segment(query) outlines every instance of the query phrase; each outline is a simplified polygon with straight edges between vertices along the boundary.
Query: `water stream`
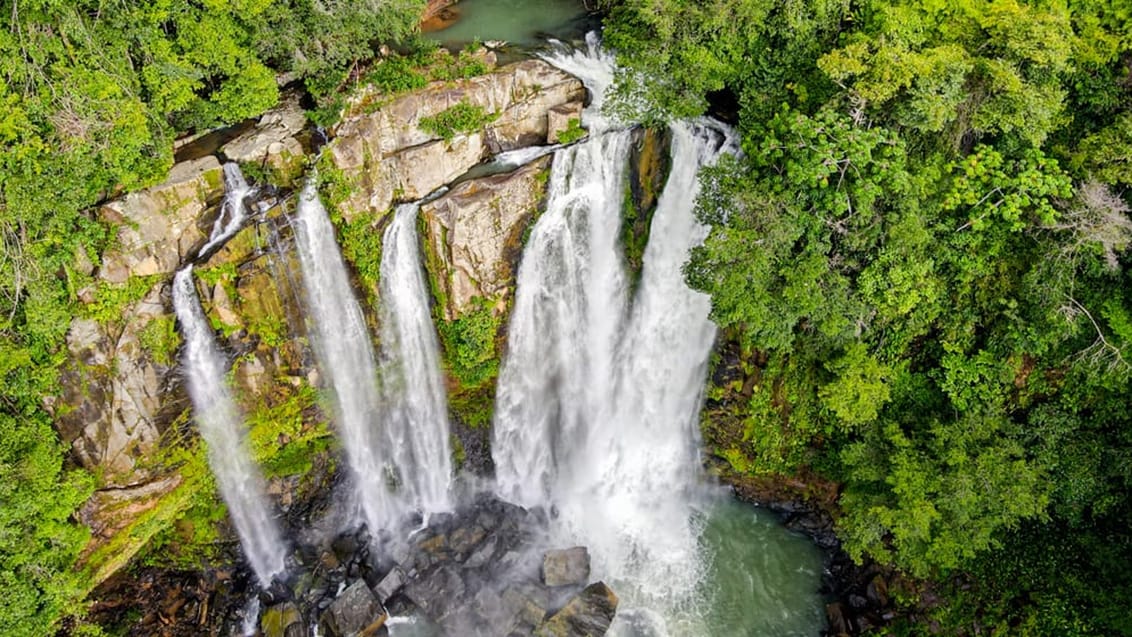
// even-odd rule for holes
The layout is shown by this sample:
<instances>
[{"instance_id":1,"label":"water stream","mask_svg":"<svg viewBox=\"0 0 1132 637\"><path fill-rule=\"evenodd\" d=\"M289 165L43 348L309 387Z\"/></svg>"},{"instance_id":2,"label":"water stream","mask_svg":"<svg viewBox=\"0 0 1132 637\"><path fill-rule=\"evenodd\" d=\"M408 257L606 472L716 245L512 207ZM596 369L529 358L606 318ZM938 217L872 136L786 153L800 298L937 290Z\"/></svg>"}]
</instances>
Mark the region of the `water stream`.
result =
<instances>
[{"instance_id":1,"label":"water stream","mask_svg":"<svg viewBox=\"0 0 1132 637\"><path fill-rule=\"evenodd\" d=\"M372 530L386 528L401 514L401 508L388 484L391 463L388 446L382 443L378 428L379 391L377 370L371 336L351 285L328 214L320 200L313 177L302 190L293 224L306 297L308 318L313 344L325 385L333 392L334 418L350 470L361 520Z\"/></svg>"},{"instance_id":2,"label":"water stream","mask_svg":"<svg viewBox=\"0 0 1132 637\"><path fill-rule=\"evenodd\" d=\"M686 287L681 271L689 250L707 235L693 214L699 168L736 149L736 139L729 129L711 120L673 123L672 169L654 215L639 288L630 299L618 240L630 135L595 111L612 74L611 63L590 40L588 50L556 53L550 60L585 79L596 97L585 118L594 137L557 153L552 169L547 209L534 228L523 255L498 390L492 444L499 495L526 506L543 506L556 514L552 531L559 543L589 546L594 578L606 581L622 597L613 635L815 634L821 626L821 602L815 591L820 560L816 552L792 556L808 572L809 594L790 600L780 609L770 605L758 609L794 619L750 632L745 627L761 625L749 615L728 623L723 608L737 592L722 564L733 558L708 530L721 527L731 510L719 503L728 501L703 477L699 462L698 414L715 328L708 318L711 299ZM783 601L767 594L771 604Z\"/></svg>"},{"instance_id":3,"label":"water stream","mask_svg":"<svg viewBox=\"0 0 1132 637\"><path fill-rule=\"evenodd\" d=\"M222 245L238 232L248 218L248 213L246 201L254 190L247 182L237 163L230 162L224 164L222 168L225 187L225 196L222 202L218 216L211 230L208 242L199 250L199 255L203 256Z\"/></svg>"},{"instance_id":4,"label":"water stream","mask_svg":"<svg viewBox=\"0 0 1132 637\"><path fill-rule=\"evenodd\" d=\"M267 587L275 577L283 572L286 549L266 498L263 481L246 443L242 419L226 385L227 364L216 345L212 328L199 303L191 266L176 272L173 285L173 306L184 340L182 364L187 378L188 389L201 435L207 447L209 463L240 539L243 550L261 585Z\"/></svg>"},{"instance_id":5,"label":"water stream","mask_svg":"<svg viewBox=\"0 0 1132 637\"><path fill-rule=\"evenodd\" d=\"M294 224L316 354L334 396L335 416L353 478L360 517L372 532L394 528L408 513L428 514L449 509L452 471L447 409L441 375L437 339L428 306L428 293L420 263L415 225L418 204L400 206L384 237L381 271L381 360L376 359L369 330L349 280L332 225L312 181L302 191Z\"/></svg>"},{"instance_id":6,"label":"water stream","mask_svg":"<svg viewBox=\"0 0 1132 637\"><path fill-rule=\"evenodd\" d=\"M399 205L383 237L380 273L383 310L381 327L383 396L382 411L383 427L392 455L404 501L425 514L448 510L452 505L450 498L452 468L446 396L440 371L439 345L428 304L429 293L421 263L416 226L419 203Z\"/></svg>"}]
</instances>

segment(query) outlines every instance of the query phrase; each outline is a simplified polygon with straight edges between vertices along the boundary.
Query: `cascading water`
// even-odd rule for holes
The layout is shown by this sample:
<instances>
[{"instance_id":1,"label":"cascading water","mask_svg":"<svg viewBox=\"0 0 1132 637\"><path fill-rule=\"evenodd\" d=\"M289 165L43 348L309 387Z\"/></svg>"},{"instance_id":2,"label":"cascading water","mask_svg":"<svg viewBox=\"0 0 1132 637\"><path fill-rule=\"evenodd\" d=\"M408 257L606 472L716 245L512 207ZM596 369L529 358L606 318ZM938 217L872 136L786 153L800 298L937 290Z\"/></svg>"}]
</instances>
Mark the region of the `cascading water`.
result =
<instances>
[{"instance_id":1,"label":"cascading water","mask_svg":"<svg viewBox=\"0 0 1132 637\"><path fill-rule=\"evenodd\" d=\"M408 512L430 513L448 509L452 470L446 406L435 333L427 307L427 294L416 244L415 205L400 208L386 234L381 267L383 311L382 340L385 349L380 376L387 385L382 392L369 331L350 283L328 215L311 180L302 191L294 225L316 351L334 397L336 419L353 476L362 517L371 531L393 528Z\"/></svg>"},{"instance_id":2,"label":"cascading water","mask_svg":"<svg viewBox=\"0 0 1132 637\"><path fill-rule=\"evenodd\" d=\"M672 124L672 169L654 215L639 286L631 300L618 239L630 136L597 112L613 76L612 62L590 37L586 51L558 51L547 60L582 78L595 96L584 117L593 138L558 152L553 164L546 211L535 225L524 251L497 394L492 449L499 495L526 506L543 505L558 513L551 530L557 542L588 545L593 561L593 578L606 580L622 598L613 634L719 634L702 601L713 594L705 583L717 570L702 538L718 492L708 487L699 470L698 412L715 328L709 319L710 299L687 288L681 270L690 249L707 235L693 214L699 168L736 149L731 130L710 120Z\"/></svg>"},{"instance_id":3,"label":"cascading water","mask_svg":"<svg viewBox=\"0 0 1132 637\"><path fill-rule=\"evenodd\" d=\"M215 248L224 244L242 228L244 223L248 219L246 200L254 190L247 182L238 165L234 162L224 163L222 168L225 186L225 196L222 202L218 216L212 227L208 242L199 250L199 255L205 255Z\"/></svg>"},{"instance_id":4,"label":"cascading water","mask_svg":"<svg viewBox=\"0 0 1132 637\"><path fill-rule=\"evenodd\" d=\"M429 294L422 269L416 227L419 203L399 205L383 237L380 288L383 307L381 333L382 352L381 365L383 384L383 430L390 449L403 499L426 514L451 509L450 492L452 468L446 397L440 370L439 346L428 305Z\"/></svg>"},{"instance_id":5,"label":"cascading water","mask_svg":"<svg viewBox=\"0 0 1132 637\"><path fill-rule=\"evenodd\" d=\"M209 463L240 539L245 554L260 583L267 588L275 577L283 572L286 549L265 497L262 477L252 459L246 443L238 410L225 384L226 364L214 341L214 333L199 303L191 266L176 272L173 287L173 305L184 339L183 367L187 376L188 389L201 435L207 446Z\"/></svg>"},{"instance_id":6,"label":"cascading water","mask_svg":"<svg viewBox=\"0 0 1132 637\"><path fill-rule=\"evenodd\" d=\"M552 166L547 208L531 232L519 270L515 302L510 321L509 351L501 370L497 393L492 445L499 495L525 506L536 506L561 493L571 483L575 457L563 455L563 450L585 439L614 386L612 354L624 315L627 282L617 250L623 171L629 153L630 133L621 131L603 135L558 152Z\"/></svg>"},{"instance_id":7,"label":"cascading water","mask_svg":"<svg viewBox=\"0 0 1132 637\"><path fill-rule=\"evenodd\" d=\"M319 198L313 178L302 189L293 225L307 302L313 342L320 364L320 368L333 392L335 418L351 472L362 518L372 531L386 527L399 515L400 509L387 483L390 466L386 446L380 443L377 429L378 377L370 334L361 309L354 295L327 212Z\"/></svg>"}]
</instances>

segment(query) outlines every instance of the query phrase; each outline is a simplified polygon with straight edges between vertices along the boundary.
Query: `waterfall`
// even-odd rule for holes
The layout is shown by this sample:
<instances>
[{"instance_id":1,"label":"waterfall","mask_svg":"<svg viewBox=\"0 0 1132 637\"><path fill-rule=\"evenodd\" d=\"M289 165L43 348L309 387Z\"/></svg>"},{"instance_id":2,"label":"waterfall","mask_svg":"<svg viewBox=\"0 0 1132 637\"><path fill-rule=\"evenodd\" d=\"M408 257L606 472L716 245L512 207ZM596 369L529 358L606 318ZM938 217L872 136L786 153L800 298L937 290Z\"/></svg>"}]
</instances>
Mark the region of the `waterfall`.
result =
<instances>
[{"instance_id":1,"label":"waterfall","mask_svg":"<svg viewBox=\"0 0 1132 637\"><path fill-rule=\"evenodd\" d=\"M630 133L621 131L602 135L560 151L554 158L548 190L547 209L533 228L519 268L516 297L510 321L507 356L503 361L497 391L492 447L500 495L525 506L540 505L570 482L573 458L563 456L561 450L586 438L588 426L608 403L614 385L612 353L625 312L627 284L617 247L624 168L629 155Z\"/></svg>"},{"instance_id":2,"label":"waterfall","mask_svg":"<svg viewBox=\"0 0 1132 637\"><path fill-rule=\"evenodd\" d=\"M173 293L174 310L184 336L183 366L187 377L188 389L201 435L207 446L209 463L240 538L244 553L262 585L268 587L273 578L283 572L286 549L264 493L263 481L247 447L238 410L225 384L226 364L214 341L213 331L199 303L191 266L177 272L174 278Z\"/></svg>"},{"instance_id":3,"label":"waterfall","mask_svg":"<svg viewBox=\"0 0 1132 637\"><path fill-rule=\"evenodd\" d=\"M334 396L335 418L353 477L363 520L372 532L393 527L407 512L430 513L450 508L448 487L452 473L446 402L439 367L436 337L427 306L427 294L416 244L415 205L400 207L386 235L381 266L383 310L382 339L385 349L380 374L387 386L382 391L370 333L348 277L330 221L312 180L302 191L294 225L316 354Z\"/></svg>"},{"instance_id":4,"label":"waterfall","mask_svg":"<svg viewBox=\"0 0 1132 637\"><path fill-rule=\"evenodd\" d=\"M383 384L383 430L390 449L403 499L426 514L451 509L450 488L452 470L447 403L441 374L438 342L428 305L429 293L422 268L416 226L419 203L399 205L383 237L380 271L380 288L383 307L381 333L382 352L381 365Z\"/></svg>"},{"instance_id":5,"label":"waterfall","mask_svg":"<svg viewBox=\"0 0 1132 637\"><path fill-rule=\"evenodd\" d=\"M222 202L218 216L210 232L209 241L199 250L199 255L205 255L215 248L221 246L239 231L248 217L246 199L252 193L253 189L247 182L238 165L232 161L224 164L222 168L225 187L225 196Z\"/></svg>"},{"instance_id":6,"label":"waterfall","mask_svg":"<svg viewBox=\"0 0 1132 637\"><path fill-rule=\"evenodd\" d=\"M706 564L699 547L701 517L697 511L708 495L699 472L698 409L715 328L709 320L710 299L686 287L680 270L690 248L703 240L707 231L693 217L699 167L736 148L732 134L709 120L673 124L672 170L654 216L636 298L628 299L623 260L617 241L630 136L591 111L586 111L594 138L558 152L552 168L547 210L536 224L523 255L508 336L508 352L499 377L492 446L499 495L521 504L548 506L559 514L555 523L560 539L589 546L596 578L608 580L624 601L619 616L654 615L646 623L703 634L703 626L687 625L680 617L699 591ZM600 105L600 91L609 85L609 62L591 43L588 52L557 53L548 60L586 79Z\"/></svg>"},{"instance_id":7,"label":"waterfall","mask_svg":"<svg viewBox=\"0 0 1132 637\"><path fill-rule=\"evenodd\" d=\"M356 299L326 209L320 201L313 177L302 190L294 223L296 241L303 278L313 343L327 386L333 391L334 417L350 469L363 520L372 531L386 527L399 513L393 494L387 485L390 468L386 447L379 442L377 413L378 399L377 372L371 338L361 309Z\"/></svg>"}]
</instances>

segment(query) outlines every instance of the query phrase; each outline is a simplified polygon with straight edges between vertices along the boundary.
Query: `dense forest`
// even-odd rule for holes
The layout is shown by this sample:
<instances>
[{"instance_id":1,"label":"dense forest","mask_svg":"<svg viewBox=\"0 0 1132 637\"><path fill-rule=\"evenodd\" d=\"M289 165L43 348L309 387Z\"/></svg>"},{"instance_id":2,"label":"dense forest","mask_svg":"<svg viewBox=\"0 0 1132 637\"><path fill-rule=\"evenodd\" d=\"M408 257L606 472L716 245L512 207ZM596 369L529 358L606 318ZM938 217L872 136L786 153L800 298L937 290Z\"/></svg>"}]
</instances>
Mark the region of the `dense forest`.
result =
<instances>
[{"instance_id":1,"label":"dense forest","mask_svg":"<svg viewBox=\"0 0 1132 637\"><path fill-rule=\"evenodd\" d=\"M713 230L685 267L689 283L712 296L714 317L760 381L740 398L741 441L719 451L739 473L780 476L810 471L840 485L838 531L853 558L878 561L930 586L932 604L908 594L909 619L891 628L903 634L940 634L1132 635L1132 483L1132 252L1132 7L1122 0L1029 1L1009 0L608 0L605 39L622 63L614 109L643 121L700 115L713 106L732 111L743 138L743 155L706 171L698 214ZM78 308L77 291L92 282L78 263L95 263L114 235L86 211L106 198L160 181L172 163L174 137L254 117L278 101L280 78L301 82L315 99L332 92L383 42L405 42L414 34L423 4L417 0L140 0L14 0L0 12L0 532L0 625L11 635L47 635L63 615L80 613L91 582L74 564L88 534L72 517L97 478L69 468L51 425L66 328Z\"/></svg>"},{"instance_id":2,"label":"dense forest","mask_svg":"<svg viewBox=\"0 0 1132 637\"><path fill-rule=\"evenodd\" d=\"M1078 635L1132 634L1132 532L1132 418L1132 270L1129 204L1132 164L1132 6L1120 1L871 1L663 0L615 3L604 34L623 62L620 108L647 119L700 114L713 101L736 104L745 154L708 171L697 214L714 229L684 269L691 286L711 294L714 319L733 334L761 376L744 403L742 441L721 451L740 472L791 474L805 467L841 484L839 533L854 559L872 559L939 585L932 617L943 634ZM923 623L896 629L927 633ZM647 100L633 93L644 84Z\"/></svg>"},{"instance_id":3,"label":"dense forest","mask_svg":"<svg viewBox=\"0 0 1132 637\"><path fill-rule=\"evenodd\" d=\"M0 10L0 353L0 591L0 623L6 635L44 635L64 615L82 612L82 599L94 583L73 565L89 534L71 517L96 483L96 476L64 468L65 453L52 429L51 397L59 393L59 367L65 356L64 339L71 317L80 311L76 292L92 282L79 263L94 263L114 237L86 209L113 195L162 181L173 162L174 137L240 121L276 105L280 92L277 78L301 81L316 98L330 92L346 79L353 63L373 57L379 42L405 40L416 30L424 3L416 0L228 0L176 1L12 0Z\"/></svg>"}]
</instances>

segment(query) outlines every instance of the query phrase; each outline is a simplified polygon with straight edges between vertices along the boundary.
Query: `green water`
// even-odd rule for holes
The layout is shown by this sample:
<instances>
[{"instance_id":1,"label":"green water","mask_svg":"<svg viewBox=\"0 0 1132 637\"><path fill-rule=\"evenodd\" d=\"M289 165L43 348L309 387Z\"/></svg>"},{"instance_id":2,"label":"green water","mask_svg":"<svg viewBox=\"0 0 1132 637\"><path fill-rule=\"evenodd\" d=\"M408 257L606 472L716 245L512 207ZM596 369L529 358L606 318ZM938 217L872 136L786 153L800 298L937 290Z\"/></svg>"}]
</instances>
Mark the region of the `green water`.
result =
<instances>
[{"instance_id":1,"label":"green water","mask_svg":"<svg viewBox=\"0 0 1132 637\"><path fill-rule=\"evenodd\" d=\"M765 637L816 636L824 626L824 602L818 592L823 564L823 555L809 539L786 530L772 514L728 498L719 502L709 516L702 540L711 561L705 593L708 610L707 617L712 635L735 637Z\"/></svg>"},{"instance_id":2,"label":"green water","mask_svg":"<svg viewBox=\"0 0 1132 637\"><path fill-rule=\"evenodd\" d=\"M687 600L658 604L641 597L637 582L615 581L611 586L622 599L610 633L610 637L817 637L825 626L824 601L819 592L824 555L806 538L785 529L774 515L726 496L711 504L701 517L700 558L705 566L698 593Z\"/></svg>"},{"instance_id":3,"label":"green water","mask_svg":"<svg viewBox=\"0 0 1132 637\"><path fill-rule=\"evenodd\" d=\"M534 44L542 42L547 34L563 38L580 35L575 32L574 20L586 13L584 4L577 0L464 0L450 8L459 14L459 19L447 29L431 32L425 36L448 45L459 45L474 41L502 40L515 44Z\"/></svg>"}]
</instances>

